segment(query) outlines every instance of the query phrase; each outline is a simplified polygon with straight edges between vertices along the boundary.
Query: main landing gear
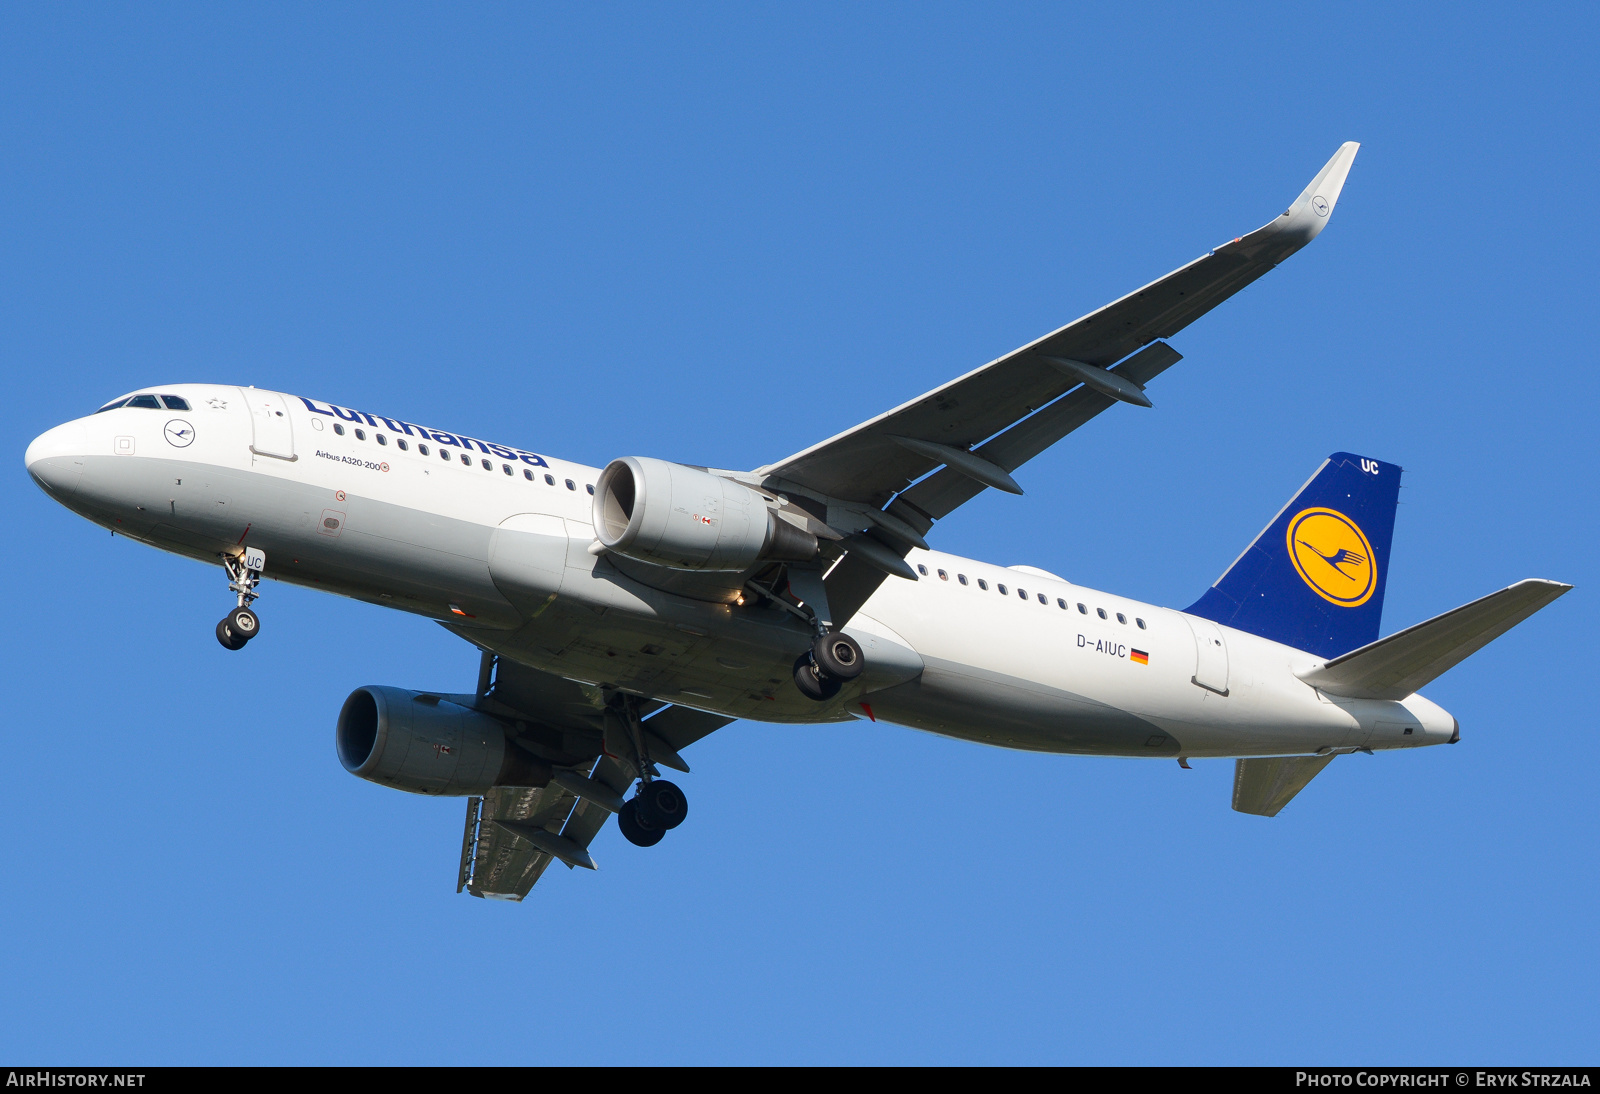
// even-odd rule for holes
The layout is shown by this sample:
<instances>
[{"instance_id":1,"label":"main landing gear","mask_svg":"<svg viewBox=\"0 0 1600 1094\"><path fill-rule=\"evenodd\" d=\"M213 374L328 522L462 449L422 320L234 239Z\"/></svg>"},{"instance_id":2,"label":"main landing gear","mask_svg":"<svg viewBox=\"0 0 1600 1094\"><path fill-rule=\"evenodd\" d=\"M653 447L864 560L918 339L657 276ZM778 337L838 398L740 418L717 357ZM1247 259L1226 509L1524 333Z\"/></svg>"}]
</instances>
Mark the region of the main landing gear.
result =
<instances>
[{"instance_id":1,"label":"main landing gear","mask_svg":"<svg viewBox=\"0 0 1600 1094\"><path fill-rule=\"evenodd\" d=\"M679 787L663 779L653 779L642 784L637 794L625 802L618 816L618 825L624 836L632 843L639 846L652 846L660 841L667 831L680 825L687 815L687 801Z\"/></svg>"},{"instance_id":2,"label":"main landing gear","mask_svg":"<svg viewBox=\"0 0 1600 1094\"><path fill-rule=\"evenodd\" d=\"M860 676L865 667L864 654L855 640L840 632L825 631L817 636L811 648L796 660L793 671L797 688L810 699L820 702L829 700L838 694L844 684Z\"/></svg>"},{"instance_id":3,"label":"main landing gear","mask_svg":"<svg viewBox=\"0 0 1600 1094\"><path fill-rule=\"evenodd\" d=\"M660 778L650 758L650 735L640 722L637 697L619 693L613 696L605 713L605 743L607 753L634 772L641 783L635 795L626 801L617 816L618 826L626 839L637 846L653 846L663 838L666 832L682 823L687 814L687 800L682 790L672 782Z\"/></svg>"},{"instance_id":4,"label":"main landing gear","mask_svg":"<svg viewBox=\"0 0 1600 1094\"><path fill-rule=\"evenodd\" d=\"M800 618L810 626L815 637L810 649L797 658L793 666L794 683L803 695L817 702L825 702L837 696L844 684L859 677L866 667L863 651L856 641L843 633L835 631L822 572L819 568L790 565L786 572L788 590L799 603L793 603L773 589L751 582L746 586L777 606Z\"/></svg>"},{"instance_id":5,"label":"main landing gear","mask_svg":"<svg viewBox=\"0 0 1600 1094\"><path fill-rule=\"evenodd\" d=\"M255 548L247 548L242 556L222 555L222 562L230 578L229 589L237 594L238 606L216 625L216 635L220 645L229 650L238 650L259 633L260 621L249 605L260 595L255 592L265 566L265 552Z\"/></svg>"}]
</instances>

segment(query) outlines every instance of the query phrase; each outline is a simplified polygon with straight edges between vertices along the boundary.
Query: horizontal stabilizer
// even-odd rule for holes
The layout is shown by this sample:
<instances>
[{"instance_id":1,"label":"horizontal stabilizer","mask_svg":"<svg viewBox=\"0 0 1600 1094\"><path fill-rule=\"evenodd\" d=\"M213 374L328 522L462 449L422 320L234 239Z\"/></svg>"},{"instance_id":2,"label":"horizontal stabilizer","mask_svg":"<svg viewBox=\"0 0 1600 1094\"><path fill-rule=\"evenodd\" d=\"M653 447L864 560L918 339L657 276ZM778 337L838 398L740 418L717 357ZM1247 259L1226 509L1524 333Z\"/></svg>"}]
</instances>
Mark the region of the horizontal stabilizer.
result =
<instances>
[{"instance_id":1,"label":"horizontal stabilizer","mask_svg":"<svg viewBox=\"0 0 1600 1094\"><path fill-rule=\"evenodd\" d=\"M1334 758L1334 754L1323 756L1302 756L1241 759L1236 761L1232 808L1239 812L1270 817L1274 816Z\"/></svg>"},{"instance_id":2,"label":"horizontal stabilizer","mask_svg":"<svg viewBox=\"0 0 1600 1094\"><path fill-rule=\"evenodd\" d=\"M1405 698L1568 591L1572 585L1531 578L1331 660L1321 666L1299 674L1301 680L1331 694L1356 698L1397 700Z\"/></svg>"}]
</instances>

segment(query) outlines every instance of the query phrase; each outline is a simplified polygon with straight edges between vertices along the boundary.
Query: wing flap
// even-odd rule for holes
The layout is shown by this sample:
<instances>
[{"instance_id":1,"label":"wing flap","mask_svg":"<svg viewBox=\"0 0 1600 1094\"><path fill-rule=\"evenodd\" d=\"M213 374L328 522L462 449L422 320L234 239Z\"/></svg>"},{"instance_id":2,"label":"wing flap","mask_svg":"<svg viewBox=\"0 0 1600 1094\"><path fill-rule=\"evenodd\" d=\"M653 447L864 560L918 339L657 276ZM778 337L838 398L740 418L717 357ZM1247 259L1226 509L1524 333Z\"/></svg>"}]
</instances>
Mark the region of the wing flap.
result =
<instances>
[{"instance_id":1,"label":"wing flap","mask_svg":"<svg viewBox=\"0 0 1600 1094\"><path fill-rule=\"evenodd\" d=\"M914 481L939 466L937 459L905 449L894 437L912 438L968 449L1002 433L1080 385L1041 357L1056 356L1109 368L1158 338L1168 338L1276 266L1319 234L1331 214L1359 146L1351 141L1342 146L1285 213L1255 231L1228 243L1117 300L928 393L754 473L778 489L787 484L834 498L881 507ZM1102 403L1084 403L1085 420L1112 404L1108 398Z\"/></svg>"},{"instance_id":2,"label":"wing flap","mask_svg":"<svg viewBox=\"0 0 1600 1094\"><path fill-rule=\"evenodd\" d=\"M552 856L497 822L526 823L557 833L571 808L575 797L553 783L547 787L494 787L481 797L469 798L464 851L464 871L458 882L458 892L464 887L471 896L517 901L524 899L552 860Z\"/></svg>"},{"instance_id":3,"label":"wing flap","mask_svg":"<svg viewBox=\"0 0 1600 1094\"><path fill-rule=\"evenodd\" d=\"M1115 403L1116 399L1082 384L1073 391L1017 423L974 450L975 454L1012 472ZM970 477L947 467L911 487L896 501L911 504L920 520L911 521L924 534L935 520L941 519L982 491L984 487ZM1110 371L1143 386L1183 357L1164 342L1153 343Z\"/></svg>"},{"instance_id":4,"label":"wing flap","mask_svg":"<svg viewBox=\"0 0 1600 1094\"><path fill-rule=\"evenodd\" d=\"M976 454L1011 472L1114 403L1112 398L1083 384L1073 391L974 450ZM983 490L984 486L969 476L946 466L899 495L887 511L921 533ZM888 577L882 568L847 554L827 575L826 586L835 624L844 626ZM1183 357L1165 343L1155 342L1110 371L1143 386ZM910 548L903 543L884 543L885 548L904 556Z\"/></svg>"},{"instance_id":5,"label":"wing flap","mask_svg":"<svg viewBox=\"0 0 1600 1094\"><path fill-rule=\"evenodd\" d=\"M1531 578L1328 661L1325 665L1298 674L1303 681L1331 694L1356 698L1397 700L1405 698L1570 590L1572 585Z\"/></svg>"},{"instance_id":6,"label":"wing flap","mask_svg":"<svg viewBox=\"0 0 1600 1094\"><path fill-rule=\"evenodd\" d=\"M714 714L689 707L673 705L644 720L642 726L674 749L681 752L686 747L736 719L730 717Z\"/></svg>"},{"instance_id":7,"label":"wing flap","mask_svg":"<svg viewBox=\"0 0 1600 1094\"><path fill-rule=\"evenodd\" d=\"M1326 756L1302 756L1241 759L1236 761L1232 808L1239 812L1270 817L1275 815L1311 781L1335 756L1331 754Z\"/></svg>"},{"instance_id":8,"label":"wing flap","mask_svg":"<svg viewBox=\"0 0 1600 1094\"><path fill-rule=\"evenodd\" d=\"M610 811L594 802L580 799L576 804L571 815L562 829L561 835L582 847L587 847L611 816ZM626 794L632 780L619 764L609 757L602 756L588 777L603 785L620 797Z\"/></svg>"},{"instance_id":9,"label":"wing flap","mask_svg":"<svg viewBox=\"0 0 1600 1094\"><path fill-rule=\"evenodd\" d=\"M468 802L457 890L490 899L522 901L553 860L594 868L585 851L611 815L605 807L583 799L553 781L545 787L495 787ZM487 653L479 685L481 699L502 717L520 716L546 727L572 731L572 748L591 735L597 749L604 706L597 689ZM648 715L642 726L677 752L735 719L652 700L641 704ZM626 795L632 780L620 763L602 754L592 763L558 765L602 784L618 796Z\"/></svg>"}]
</instances>

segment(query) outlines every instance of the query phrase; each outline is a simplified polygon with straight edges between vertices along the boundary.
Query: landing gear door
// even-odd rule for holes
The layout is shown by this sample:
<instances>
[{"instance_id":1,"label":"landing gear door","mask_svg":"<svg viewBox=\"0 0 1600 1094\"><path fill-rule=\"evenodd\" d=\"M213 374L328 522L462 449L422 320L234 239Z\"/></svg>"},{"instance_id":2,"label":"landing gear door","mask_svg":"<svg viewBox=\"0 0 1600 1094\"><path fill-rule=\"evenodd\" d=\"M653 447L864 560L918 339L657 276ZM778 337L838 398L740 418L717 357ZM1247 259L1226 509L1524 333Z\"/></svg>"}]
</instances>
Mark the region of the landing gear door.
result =
<instances>
[{"instance_id":1,"label":"landing gear door","mask_svg":"<svg viewBox=\"0 0 1600 1094\"><path fill-rule=\"evenodd\" d=\"M1228 652L1222 632L1216 624L1201 618L1185 615L1185 619L1194 634L1197 658L1195 671L1192 680L1194 684L1223 696L1228 695Z\"/></svg>"},{"instance_id":2,"label":"landing gear door","mask_svg":"<svg viewBox=\"0 0 1600 1094\"><path fill-rule=\"evenodd\" d=\"M569 541L566 524L561 518L544 514L524 513L509 517L498 526L491 539L489 565L491 579L504 596L521 609L537 614L542 611L560 590L567 568Z\"/></svg>"},{"instance_id":3,"label":"landing gear door","mask_svg":"<svg viewBox=\"0 0 1600 1094\"><path fill-rule=\"evenodd\" d=\"M241 388L241 392L252 416L253 439L249 450L256 455L292 461L297 459L294 447L291 421L286 397L278 393L254 388Z\"/></svg>"}]
</instances>

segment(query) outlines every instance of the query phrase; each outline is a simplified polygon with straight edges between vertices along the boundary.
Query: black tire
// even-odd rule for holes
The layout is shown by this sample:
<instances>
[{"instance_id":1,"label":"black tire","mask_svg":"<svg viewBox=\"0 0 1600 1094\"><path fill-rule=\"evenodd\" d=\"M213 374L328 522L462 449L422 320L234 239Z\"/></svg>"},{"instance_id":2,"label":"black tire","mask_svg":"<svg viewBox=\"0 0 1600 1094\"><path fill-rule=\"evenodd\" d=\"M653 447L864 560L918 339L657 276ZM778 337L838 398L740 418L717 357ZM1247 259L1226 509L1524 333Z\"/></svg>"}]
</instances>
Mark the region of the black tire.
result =
<instances>
[{"instance_id":1,"label":"black tire","mask_svg":"<svg viewBox=\"0 0 1600 1094\"><path fill-rule=\"evenodd\" d=\"M637 798L626 802L617 816L618 827L629 842L642 847L652 846L660 841L665 835L665 829L644 826L637 814Z\"/></svg>"},{"instance_id":2,"label":"black tire","mask_svg":"<svg viewBox=\"0 0 1600 1094\"><path fill-rule=\"evenodd\" d=\"M794 678L796 686L806 697L819 702L827 701L837 695L842 687L842 682L828 675L818 673L812 659L812 655L808 652L801 655L794 664Z\"/></svg>"},{"instance_id":3,"label":"black tire","mask_svg":"<svg viewBox=\"0 0 1600 1094\"><path fill-rule=\"evenodd\" d=\"M857 642L845 634L832 632L820 636L814 643L811 654L813 662L821 672L839 681L847 682L860 676L865 667L864 654Z\"/></svg>"},{"instance_id":4,"label":"black tire","mask_svg":"<svg viewBox=\"0 0 1600 1094\"><path fill-rule=\"evenodd\" d=\"M226 622L231 631L242 641L248 641L259 633L260 624L257 616L248 608L238 608L228 616Z\"/></svg>"},{"instance_id":5,"label":"black tire","mask_svg":"<svg viewBox=\"0 0 1600 1094\"><path fill-rule=\"evenodd\" d=\"M230 624L231 617L218 622L216 629L216 636L220 644L227 650L236 651L243 648L245 641L232 631Z\"/></svg>"},{"instance_id":6,"label":"black tire","mask_svg":"<svg viewBox=\"0 0 1600 1094\"><path fill-rule=\"evenodd\" d=\"M665 780L657 779L643 785L634 799L637 816L651 828L663 830L673 829L683 822L687 813L686 797L678 786Z\"/></svg>"}]
</instances>

